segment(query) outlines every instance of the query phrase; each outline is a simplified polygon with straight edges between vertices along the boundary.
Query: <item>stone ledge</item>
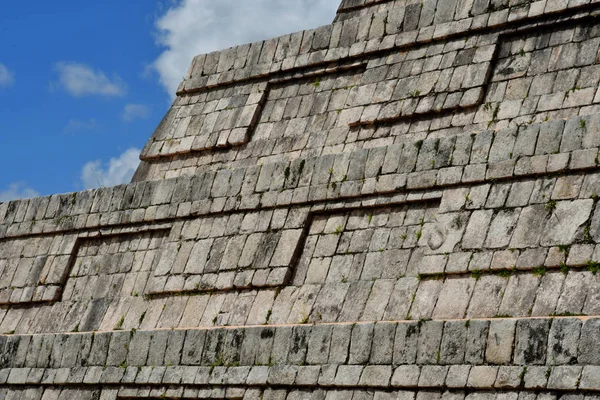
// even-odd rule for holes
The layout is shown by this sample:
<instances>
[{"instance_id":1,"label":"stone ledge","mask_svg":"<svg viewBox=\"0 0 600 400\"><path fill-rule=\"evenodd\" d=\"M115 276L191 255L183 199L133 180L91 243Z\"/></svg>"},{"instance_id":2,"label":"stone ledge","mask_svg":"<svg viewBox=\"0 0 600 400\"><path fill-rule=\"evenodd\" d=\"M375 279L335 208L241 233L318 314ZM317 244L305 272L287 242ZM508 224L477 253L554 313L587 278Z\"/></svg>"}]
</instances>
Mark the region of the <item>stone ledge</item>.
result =
<instances>
[{"instance_id":1,"label":"stone ledge","mask_svg":"<svg viewBox=\"0 0 600 400\"><path fill-rule=\"evenodd\" d=\"M19 399L34 400L46 399L109 400L117 400L146 399L157 400L166 398L188 400L194 399L237 400L312 400L325 399L346 400L351 398L358 399L392 400L399 399L413 399L427 396L446 397L451 396L458 399L481 399L500 400L507 397L514 398L529 396L558 397L562 395L573 395L570 391L547 390L536 393L526 390L499 390L491 392L477 389L445 391L441 389L426 389L422 390L406 389L391 389L341 388L332 387L328 388L295 386L297 387L282 386L269 388L256 387L208 385L204 386L188 385L141 385L122 384L118 385L66 385L57 387L38 385L7 387L0 387L0 395L11 400ZM592 390L585 398L593 398L598 394Z\"/></svg>"},{"instance_id":2,"label":"stone ledge","mask_svg":"<svg viewBox=\"0 0 600 400\"><path fill-rule=\"evenodd\" d=\"M491 366L456 365L447 367L427 366L349 366L338 365L312 366L291 366L279 364L269 367L258 366L250 367L86 367L53 369L33 368L0 369L0 386L6 384L13 386L26 385L62 386L77 385L154 385L173 385L252 388L279 387L343 389L444 389L495 390L500 391L520 389L555 390L566 392L581 390L600 391L600 382L596 379L600 367L591 366L581 367L573 366L541 367Z\"/></svg>"},{"instance_id":3,"label":"stone ledge","mask_svg":"<svg viewBox=\"0 0 600 400\"><path fill-rule=\"evenodd\" d=\"M489 320L447 320L328 324L141 331L122 331L74 334L0 336L0 360L3 367L12 370L10 381L21 382L27 369L47 368L54 370L77 368L82 365L89 367L89 373L99 373L104 367L110 367L111 374L124 366L143 366L151 364L157 367L203 367L209 371L218 366L221 373L229 367L238 372L252 367L257 369L250 376L255 384L259 374L271 384L277 384L302 370L310 376L330 375L330 380L319 384L350 386L363 383L386 386L388 381L416 387L438 382L442 386L446 377L458 387L513 386L526 367L525 385L533 385L541 379L539 371L556 371L544 376L554 390L572 386L571 380L578 381L583 369L582 382L586 385L593 385L590 374L600 365L600 354L597 349L599 318L496 318ZM330 368L345 365L337 375L332 375ZM562 371L569 371L575 378L562 378ZM266 368L272 364L281 364L276 368ZM398 367L392 375L390 365ZM314 347L320 342L325 348ZM375 349L371 349L373 343L379 343ZM292 341L298 345L290 348ZM321 373L315 374L320 365Z\"/></svg>"},{"instance_id":4,"label":"stone ledge","mask_svg":"<svg viewBox=\"0 0 600 400\"><path fill-rule=\"evenodd\" d=\"M104 230L100 233L89 231L60 237L47 235L35 239L42 250L40 254L26 250L26 240L7 241L4 246L6 253L20 255L0 259L8 266L7 279L1 279L0 303L13 304L56 300L69 277L63 300L69 301L73 292L81 294L81 286L85 280L70 281L79 278L129 272L135 263L134 273L140 271L142 258L150 261L144 270L152 273L148 285L136 288L138 294L154 295L277 287L288 284L295 272L295 284L325 283L328 267L317 259L328 261L335 255L339 268L340 257L361 255L368 257L361 278L352 278L350 282L379 278L397 279L401 276L441 279L460 274L471 274L475 277L497 275L507 278L514 272L528 272L540 277L559 268L567 275L569 269L585 267L595 274L600 257L595 245L597 220L591 217L596 204L593 190L580 191L584 184L584 175L566 175L551 179L556 185L547 203L507 204L500 213L491 199L474 207L467 207L468 193L491 189L479 186L444 191L441 205L433 204L434 197L415 202L393 196L396 202L370 202L332 204L328 207L293 208L289 222L285 222L288 215L275 212L263 220L258 212L175 220L171 223ZM388 246L388 236L370 244L368 219L377 214L377 220L388 221L385 215L425 208L429 209L421 221L406 222L392 219L388 228L395 232ZM129 244L154 233L162 238L149 249L140 249L141 253L114 250L106 257L87 256L79 247L89 242L100 245L107 240L117 241L124 250ZM395 265L395 273L374 273L373 260L385 260ZM331 225L325 233L322 228L311 232L314 217ZM103 274L88 270L91 261L102 264ZM308 270L297 271L296 263L304 254ZM337 249L341 237L348 241L353 233L352 246ZM588 227L588 238L584 240L576 235L582 226ZM535 184L531 181L512 184L520 197L523 183ZM346 233L345 221L351 214L355 221ZM309 246L304 250L307 240L318 247L314 257ZM226 250L226 257L208 255ZM531 224L531 217L548 222ZM103 298L102 294L93 294L92 298ZM47 293L55 293L54 297L44 298ZM319 261L325 269L312 264ZM360 214L365 222L359 224Z\"/></svg>"},{"instance_id":5,"label":"stone ledge","mask_svg":"<svg viewBox=\"0 0 600 400\"><path fill-rule=\"evenodd\" d=\"M136 224L170 218L230 211L285 206L400 192L398 196L407 196L404 190L410 191L408 198L415 197L412 192L427 189L437 190L451 185L476 183L541 175L554 172L587 170L597 168L597 157L600 140L600 118L593 116L531 125L518 130L512 129L451 137L356 151L347 156L350 162L335 169L338 156L332 155L238 169L231 171L208 172L201 175L153 182L141 182L109 188L41 198L0 203L0 238L92 228L128 223ZM541 132L554 132L553 141L560 147L564 143L559 153L555 155L553 148L523 146L521 140L534 140ZM585 135L578 135L581 141L573 144L571 137L583 124L579 121L585 121Z\"/></svg>"}]
</instances>

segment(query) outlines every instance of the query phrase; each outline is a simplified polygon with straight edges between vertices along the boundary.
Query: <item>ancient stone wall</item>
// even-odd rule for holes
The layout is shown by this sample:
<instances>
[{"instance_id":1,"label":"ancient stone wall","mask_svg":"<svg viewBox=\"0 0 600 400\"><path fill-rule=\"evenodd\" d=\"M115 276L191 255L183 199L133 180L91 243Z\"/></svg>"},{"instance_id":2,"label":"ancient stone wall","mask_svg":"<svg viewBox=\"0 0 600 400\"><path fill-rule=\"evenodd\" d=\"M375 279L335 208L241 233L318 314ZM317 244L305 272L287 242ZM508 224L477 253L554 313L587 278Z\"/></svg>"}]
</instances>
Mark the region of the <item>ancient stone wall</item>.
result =
<instances>
[{"instance_id":1,"label":"ancient stone wall","mask_svg":"<svg viewBox=\"0 0 600 400\"><path fill-rule=\"evenodd\" d=\"M600 167L600 1L427 0L423 1L345 0L332 25L196 57L169 112L143 150L141 164L132 184L0 204L0 399L276 399L537 400L600 395Z\"/></svg>"}]
</instances>

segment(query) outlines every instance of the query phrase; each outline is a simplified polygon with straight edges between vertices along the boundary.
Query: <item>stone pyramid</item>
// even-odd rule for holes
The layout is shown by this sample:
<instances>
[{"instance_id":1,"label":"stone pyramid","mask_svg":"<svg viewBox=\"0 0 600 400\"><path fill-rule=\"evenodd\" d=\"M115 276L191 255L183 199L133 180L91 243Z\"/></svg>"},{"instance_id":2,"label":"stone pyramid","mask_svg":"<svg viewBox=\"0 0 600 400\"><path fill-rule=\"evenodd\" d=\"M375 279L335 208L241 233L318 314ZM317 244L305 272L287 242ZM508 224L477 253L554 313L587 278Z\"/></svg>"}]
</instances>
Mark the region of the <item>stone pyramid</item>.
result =
<instances>
[{"instance_id":1,"label":"stone pyramid","mask_svg":"<svg viewBox=\"0 0 600 400\"><path fill-rule=\"evenodd\" d=\"M144 149L132 184L0 204L0 399L36 400L210 399L255 400L517 400L597 399L600 394L600 196L600 0L343 0L334 24L196 57L180 87L175 102Z\"/></svg>"}]
</instances>

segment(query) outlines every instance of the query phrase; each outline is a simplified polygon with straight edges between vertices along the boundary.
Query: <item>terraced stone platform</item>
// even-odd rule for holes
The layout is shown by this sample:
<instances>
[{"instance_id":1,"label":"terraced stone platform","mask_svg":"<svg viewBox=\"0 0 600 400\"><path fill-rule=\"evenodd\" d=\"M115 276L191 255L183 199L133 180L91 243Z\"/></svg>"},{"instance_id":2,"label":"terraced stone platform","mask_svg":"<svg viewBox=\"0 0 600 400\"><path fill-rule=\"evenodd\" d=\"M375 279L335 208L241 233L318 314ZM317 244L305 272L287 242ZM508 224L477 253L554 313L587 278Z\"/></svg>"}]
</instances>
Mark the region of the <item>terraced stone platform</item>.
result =
<instances>
[{"instance_id":1,"label":"terraced stone platform","mask_svg":"<svg viewBox=\"0 0 600 400\"><path fill-rule=\"evenodd\" d=\"M0 399L63 400L74 399L403 400L591 400L600 394L600 0L343 0L334 24L196 57L180 87L175 102L143 150L140 166L131 184L0 204Z\"/></svg>"}]
</instances>

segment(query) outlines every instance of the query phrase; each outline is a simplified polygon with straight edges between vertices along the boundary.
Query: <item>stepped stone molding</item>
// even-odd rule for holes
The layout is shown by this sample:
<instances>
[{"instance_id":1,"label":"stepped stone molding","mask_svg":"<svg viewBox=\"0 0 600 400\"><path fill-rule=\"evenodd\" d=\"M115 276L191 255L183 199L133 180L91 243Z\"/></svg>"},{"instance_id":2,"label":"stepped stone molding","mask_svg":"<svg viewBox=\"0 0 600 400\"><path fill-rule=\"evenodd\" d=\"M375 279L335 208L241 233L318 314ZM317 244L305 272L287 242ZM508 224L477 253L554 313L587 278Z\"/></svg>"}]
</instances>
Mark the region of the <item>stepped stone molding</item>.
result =
<instances>
[{"instance_id":1,"label":"stepped stone molding","mask_svg":"<svg viewBox=\"0 0 600 400\"><path fill-rule=\"evenodd\" d=\"M591 297L586 304L585 291L573 292L568 288L592 272L585 272L598 260L594 242L597 235L596 209L597 173L581 173L596 165L597 149L590 153L578 149L571 153L533 156L543 167L537 174L555 171L560 174L550 178L537 178L534 171L516 181L503 183L494 174L486 184L486 174L481 174L480 183L468 178L469 185L455 181L442 191L407 195L400 192L391 196L373 198L371 193L363 196L364 188L385 183L385 175L363 180L365 175L358 175L362 189L340 196L349 182L354 188L356 181L341 177L337 184L330 170L337 162L330 156L327 162L320 161L325 192L322 200L295 205L273 203L265 207L257 204L258 210L222 213L206 207L207 217L193 217L191 199L183 199L182 207L190 213L174 219L166 214L156 220L159 226L146 225L161 207L166 212L174 208L172 196L174 185L193 186L189 181L150 182L144 193L154 193L140 219L130 228L106 228L100 231L102 237L113 237L121 231L146 232L152 229L166 229L172 237L160 249L152 250L148 259L130 253L136 267L130 273L118 270L119 266L111 265L112 274L100 276L92 271L86 276L72 275L67 281L62 299L72 301L81 298L82 289L90 290L89 301L79 301L87 320L77 322L88 329L112 329L131 306L131 317L124 320L126 328L145 326L137 320L152 307L129 299L123 302L120 296L135 296L236 289L244 302L238 317L232 317L240 323L247 320L262 324L270 310L273 320L296 323L304 312L312 320L335 321L338 317L345 321L356 319L407 318L409 310L414 318L508 315L508 309L512 315L545 315L571 313L593 314L596 307ZM486 163L473 165L490 166L489 160L507 157L509 162L499 161L500 165L516 166L509 153L519 140L516 129L503 132L476 135L469 151L473 162L481 154ZM539 149L541 153L568 145L565 138L573 139L573 130L582 142L596 140L586 134L595 126L595 116L585 119L547 123L521 129L524 138L554 129L570 133L566 137L555 136L549 150ZM24 317L22 309L9 310L0 328L9 331L27 329L57 329L65 331L75 329L77 323L64 316L64 302L53 306L49 316L55 323L45 327L27 328L30 317ZM198 248L217 237L230 237L221 246L235 246L226 251L216 249L226 254L225 261L217 257L219 269L212 273L194 273L185 270L186 265L197 268L204 266L191 254L194 247ZM322 229L325 234L309 235L296 268L278 266L278 260L271 266L270 261L278 249L290 249L289 253L279 250L279 256L285 253L291 259L299 247L289 244L289 238L299 239L304 226L311 231L310 214L315 212L324 221L331 219ZM429 202L442 198L427 216L418 213L406 219L413 221L410 229L403 228L400 221L391 230L384 225L393 219L385 210L396 204L414 204L420 209L419 202ZM273 268L243 271L238 267L248 265L241 259L261 244L256 240L246 240L252 233L255 238L271 238L266 263ZM409 168L418 168L419 159L431 160L436 147L441 160L451 157L436 140L408 146L409 151L423 153L410 157ZM278 297L274 291L258 295L246 289L270 286L278 287L289 283L295 285L318 284L299 298L285 299L288 293L285 289ZM348 171L362 171L361 164L375 171L383 170L386 157L379 151L373 154L379 161L372 164L365 155L347 160ZM531 290L539 290L538 303L516 308L512 295L505 298L491 296L487 291L498 294L506 290L516 298ZM25 301L24 294L35 292L19 283L17 273L5 291L7 298L16 302ZM359 205L369 208L354 215L363 227L361 232L345 232L345 218ZM453 298L456 286L467 291L461 307L445 310L446 296ZM544 298L555 294L564 283L564 268L572 268L559 304L547 305ZM268 308L275 302L299 301L290 315ZM33 262L27 253L15 252L11 245L7 254L16 253L7 265L15 265L19 262ZM203 324L225 324L229 317L221 321L211 310L199 318ZM344 300L349 292L363 299L359 301L355 298L332 313L329 304ZM364 198L360 203L323 203L327 198L342 199L346 196ZM375 311L382 301L397 297L399 293L406 293L404 300ZM592 164L578 165L573 174L563 169L576 162L581 155ZM169 317L167 311L161 324L180 324L181 312ZM29 209L29 201L12 202L8 208L19 214L19 209ZM247 230L247 234L223 236L224 226ZM93 222L113 219L119 210L92 217ZM216 293L214 303L208 310L225 306L223 295ZM108 263L119 257L119 246L102 258ZM532 279L519 275L527 271L540 275L548 271L548 277ZM376 268L382 260L395 266L388 273ZM176 268L169 274L156 270L156 263L164 259L163 268ZM62 221L79 219L76 215L68 215L68 207L64 207ZM96 198L108 203L113 201L100 189ZM225 171L223 180L210 175L217 182L230 182L230 171ZM23 222L23 227L43 227L43 220L35 223ZM106 318L98 320L98 310L111 309ZM303 296L320 293L313 302L306 302ZM177 307L183 310L185 304L168 302L164 307ZM65 272L68 267L70 253L62 257ZM94 233L82 226L81 238ZM64 203L60 198L46 199L48 203ZM85 198L93 204L98 202L85 191ZM116 190L116 197L130 189L122 187ZM220 184L216 185L225 195L229 189ZM278 232L287 232L291 235L282 240ZM59 237L64 240L64 228L58 228ZM410 254L412 246L425 250ZM278 197L283 193L278 185L274 190ZM112 282L113 289L106 293L107 282ZM423 162L425 168L435 168L430 162ZM319 247L316 258L312 256L315 246ZM66 236L72 243L78 235ZM431 170L436 178L442 170ZM398 190L393 186L380 193ZM269 173L265 182L275 181ZM66 229L73 230L72 223L66 223ZM373 286L373 279L385 279ZM485 234L489 225L491 230L487 240ZM588 288L591 294L595 289L595 283ZM345 285L336 287L336 283L345 281ZM482 281L475 284L473 275ZM514 268L521 270L512 277ZM109 293L114 300L106 301ZM313 170L314 179L320 175ZM172 256L178 248L176 260ZM8 268L6 276L13 276ZM421 285L415 278L422 279ZM390 183L398 182L396 177Z\"/></svg>"},{"instance_id":2,"label":"stepped stone molding","mask_svg":"<svg viewBox=\"0 0 600 400\"><path fill-rule=\"evenodd\" d=\"M449 22L441 23L434 22L432 11L436 11L436 3L440 3L439 11L444 13L446 6L458 3L453 0L430 0L422 3L416 1L406 7L400 6L378 15L369 15L323 27L277 38L236 47L220 52L216 52L196 57L184 81L178 90L178 94L195 90L266 75L274 72L290 70L328 63L349 56L353 57L399 46L418 43L425 43L452 35L478 29L504 26L508 22L526 21L540 16L555 14L569 10L585 10L589 4L597 3L592 0L573 1L541 2L522 1L520 5L511 7L507 4L496 9L493 1L462 2L469 6L458 13L457 17L465 19L455 19L452 12L448 13ZM406 8L415 9L417 16L408 15L405 21ZM354 30L344 35L344 28L348 24L347 31ZM482 9L481 3L487 3ZM425 10L419 18L422 9ZM426 4L430 7L421 7Z\"/></svg>"},{"instance_id":3,"label":"stepped stone molding","mask_svg":"<svg viewBox=\"0 0 600 400\"><path fill-rule=\"evenodd\" d=\"M269 208L294 204L310 204L323 201L399 192L397 199L406 199L401 192L433 188L437 190L459 184L474 184L505 179L515 179L560 172L593 170L597 166L600 120L597 116L547 122L497 131L488 131L445 138L432 138L399 145L384 146L344 153L297 159L293 161L215 172L208 172L192 177L149 182L140 182L103 189L4 203L0 204L0 239L123 224L132 224L227 211ZM418 192L410 196L409 201L423 198ZM440 197L436 192L431 192L425 198Z\"/></svg>"},{"instance_id":4,"label":"stepped stone molding","mask_svg":"<svg viewBox=\"0 0 600 400\"><path fill-rule=\"evenodd\" d=\"M257 115L257 122L246 142L225 153L213 150L221 131L212 133L212 150L206 148L204 136L194 136L207 125L189 127L189 114L193 112L200 121L205 117L202 110L207 93L180 96L169 115L149 142L142 156L143 162L136 179L158 179L213 170L228 165L250 165L296 158L300 154L338 153L343 146L371 147L377 143L403 143L431 136L452 135L490 129L500 129L578 115L592 115L598 112L598 61L596 57L598 43L596 22L585 17L591 13L587 12L573 20L550 19L544 23L482 35L473 35L450 40L440 40L400 51L396 50L377 54L377 58L357 59L344 66L360 68L354 72L339 73L341 64L314 69L310 72L278 74L272 73L258 83L238 84L223 90L236 94L246 87L267 87L264 106ZM232 95L226 99L212 100L208 113L218 103L222 107L240 97ZM180 124L184 126L186 137L176 138ZM210 131L214 118L206 122ZM200 137L202 144L194 145Z\"/></svg>"},{"instance_id":5,"label":"stepped stone molding","mask_svg":"<svg viewBox=\"0 0 600 400\"><path fill-rule=\"evenodd\" d=\"M600 39L600 2L588 0L343 0L332 25L195 57L171 108L146 145L132 183L106 188L0 203L0 399L63 400L81 399L390 400L595 400L600 394Z\"/></svg>"},{"instance_id":6,"label":"stepped stone molding","mask_svg":"<svg viewBox=\"0 0 600 400\"><path fill-rule=\"evenodd\" d=\"M318 268L315 263L310 269L312 256L298 266L294 273L293 285L301 285L311 282L319 282L326 285L312 288L308 293L323 293L317 297L314 313L311 309L314 303L308 303L300 297L301 304L306 304L295 308L303 308L310 318L317 321L319 314L327 320L339 318L336 313L322 311L327 308L327 303L320 304L324 300L336 302L349 290L342 287L335 288L334 284L345 280L348 285L356 282L351 291L355 296L361 293L368 306L365 310L365 303L353 304L357 302L357 298L351 299L348 307L354 307L354 311L342 311L344 321L353 318L377 319L387 318L391 315L401 319L406 317L411 308L410 295L411 291L417 292L413 300L413 318L456 315L462 309L454 307L450 310L444 310L445 301L437 301L438 305L436 309L436 297L445 298L444 294L451 297L455 296L452 285L466 285L467 294L474 290L470 303L462 303L467 316L491 317L497 315L507 315L507 309L513 315L546 315L570 313L594 315L595 303L592 297L586 296L587 290L581 290L589 285L590 294L596 290L593 281L583 286L577 283L593 275L589 270L598 259L595 250L596 225L597 213L593 212L597 182L597 173L578 174L572 174L562 172L559 176L538 178L534 176L512 182L495 181L469 185L450 186L446 191L429 193L428 198L433 200L441 197L441 204L435 207L436 211L435 224L420 216L411 217L419 225L406 232L396 229L395 238L391 243L397 243L405 235L409 242L420 236L419 242L421 246L429 247L430 255L421 253L422 257L408 257L407 253L394 251L392 244L389 250L397 256L405 254L404 261L411 262L410 266L404 263L397 264L400 268L393 271L396 275L385 274L372 276L365 272L365 277L388 279L373 286L376 290L371 289L373 282L369 282L369 278L361 279L363 266L376 265L379 257L388 257L388 248L376 242L392 237L391 232L381 229L383 236L377 236L372 245L367 242L362 245L371 248L369 262L366 263L367 257L357 264L347 262L350 257L360 259L365 256L358 253L349 253L341 247L332 250L321 244L320 252L338 252L334 257L317 257L322 261L326 259L332 264L322 264L323 268ZM142 314L152 307L147 305L140 307L145 303L141 299L132 303L133 299L123 302L117 297L113 304L102 299L92 299L88 302L79 302L88 316L96 316L98 307L112 307L108 318L93 323L89 328L95 329L99 326L108 329L116 326L122 314L115 314L115 310L131 308L131 317L125 319L125 326L129 328L138 326L137 321ZM289 228L297 231L308 219L309 208L305 206L296 211L286 211L268 208L260 212L251 212L246 221L256 221L263 220L267 217L277 226L281 226L281 218L285 216ZM239 310L242 314L238 317L245 321L248 310L255 316L250 319L264 324L265 317L270 311L269 301L274 300L275 292L266 292L256 298L257 305L262 304L259 308L252 307L256 294L242 290L240 294L245 300L246 307ZM123 294L134 295L149 294L145 291L146 283L143 277L148 277L148 273L142 275L129 275L126 282L118 274L114 276L116 286L123 287ZM34 315L24 318L22 309L9 310L1 327L7 331L26 329ZM89 288L92 281L101 286L103 281L98 281L94 274L87 277L75 277L67 282L67 299L77 295L79 288ZM49 314L49 318L62 324L63 329L51 324L52 329L72 330L77 326L69 318L65 319L63 304L57 304L51 308L56 311ZM371 198L368 197L361 203L374 211L366 210L362 212L362 224L378 224L381 216ZM517 309L511 295L506 297L509 293L514 293L515 299L539 286L538 304L532 307L526 303ZM301 319L299 310L287 315L284 307L281 311L271 310L271 317L275 320L285 322L297 322ZM407 295L407 299L395 306L393 301L385 308L378 311L370 307L380 307L380 299L397 298L396 290L404 290ZM226 216L210 219L211 223L205 225L207 230L215 221L217 226L224 226L230 218L237 221L233 226L244 223L241 214L230 214ZM201 318L204 324L226 324L229 317L221 321L213 311L208 311L207 316ZM455 253L445 254L443 237L451 243L460 244L461 252L454 248ZM178 324L182 313L178 313L169 318L170 312L165 312L164 321L159 324ZM333 221L340 220L340 212L334 210L341 205L331 203L325 215L330 214ZM333 222L328 229L338 233L342 237L349 237L342 224ZM198 226L197 220L178 220L177 236L182 232L185 225ZM217 303L208 308L225 306L223 294L216 294L214 299ZM566 281L563 295L556 298L554 302L546 303L548 295L554 297ZM407 197L397 195L387 198L387 203L406 201ZM185 308L184 303L178 302L163 303L168 310L172 307ZM493 302L487 291L498 294L504 293L505 300L497 296ZM319 214L323 214L323 205L315 204L312 208ZM568 159L561 156L556 159L561 161L559 165L568 166ZM295 299L285 300L288 292L284 290L280 295L284 304ZM539 278L530 279L527 277L526 271L534 272ZM581 128L581 120L565 124ZM410 202L422 201L423 195L417 194ZM544 166L548 164L549 156L540 156ZM562 225L566 221L570 222L579 221L574 226ZM485 233L489 226L493 229L486 240ZM586 159L591 160L596 157L597 150ZM437 255L430 247L442 249ZM572 268L568 275L564 276L565 268ZM207 288L194 288L190 291L203 291ZM356 207L355 203L349 203L349 210ZM571 287L579 287L578 292L571 291ZM389 279L400 279L396 285ZM316 245L320 239L320 235L312 243ZM171 193L173 189L167 189L162 193ZM105 235L110 236L111 229L107 229ZM144 231L148 229L137 227L137 231ZM422 278L421 286L415 278ZM524 272L513 272L514 267ZM387 207L384 201L379 209ZM324 272L324 268L331 268L330 272ZM451 227L462 226L458 231ZM349 280L352 270L355 277ZM352 243L352 239L343 239L347 242ZM269 229L268 225L258 230ZM503 291L508 282L507 292ZM501 141L495 141L496 145L500 145ZM14 206L17 211L22 206ZM405 278L400 276L405 274L410 275ZM82 322L81 327L89 326ZM198 276L190 275L192 280ZM243 283L238 289L246 287ZM539 173L546 173L545 168ZM26 201L13 204L29 203ZM324 170L329 169L325 163ZM380 202L386 198L379 197ZM451 277L457 273L456 279ZM121 293L115 289L113 293ZM462 236L467 242L461 241ZM96 222L101 217L95 217ZM366 229L367 235L371 229ZM224 276L230 276L227 271ZM332 293L338 293L332 298ZM37 329L42 329L42 323ZM349 213L345 210L342 215ZM425 149L425 142L421 148ZM456 221L463 221L457 225ZM174 281L181 278L174 277ZM188 231L195 232L194 228ZM159 199L158 203L165 201ZM367 282L360 283L362 279ZM187 256L186 252L180 253ZM557 272L552 272L555 267ZM205 301L199 300L201 304Z\"/></svg>"}]
</instances>

